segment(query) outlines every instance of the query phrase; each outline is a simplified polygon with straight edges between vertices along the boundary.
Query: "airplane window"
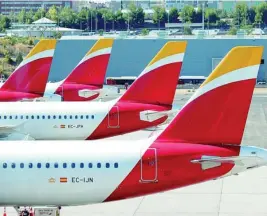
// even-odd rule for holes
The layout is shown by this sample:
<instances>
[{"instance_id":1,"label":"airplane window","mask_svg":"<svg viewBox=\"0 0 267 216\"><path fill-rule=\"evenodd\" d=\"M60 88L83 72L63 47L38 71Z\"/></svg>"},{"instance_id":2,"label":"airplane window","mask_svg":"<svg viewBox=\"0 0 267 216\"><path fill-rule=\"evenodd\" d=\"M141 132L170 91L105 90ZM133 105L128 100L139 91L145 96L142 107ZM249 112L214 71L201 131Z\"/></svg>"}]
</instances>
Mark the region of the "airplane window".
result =
<instances>
[{"instance_id":1,"label":"airplane window","mask_svg":"<svg viewBox=\"0 0 267 216\"><path fill-rule=\"evenodd\" d=\"M0 118L1 120L1 115Z\"/></svg>"},{"instance_id":2,"label":"airplane window","mask_svg":"<svg viewBox=\"0 0 267 216\"><path fill-rule=\"evenodd\" d=\"M30 117L26 116L26 120L27 119Z\"/></svg>"},{"instance_id":3,"label":"airplane window","mask_svg":"<svg viewBox=\"0 0 267 216\"><path fill-rule=\"evenodd\" d=\"M37 168L41 168L41 163L37 163Z\"/></svg>"},{"instance_id":4,"label":"airplane window","mask_svg":"<svg viewBox=\"0 0 267 216\"><path fill-rule=\"evenodd\" d=\"M67 163L63 163L63 168L67 168Z\"/></svg>"},{"instance_id":5,"label":"airplane window","mask_svg":"<svg viewBox=\"0 0 267 216\"><path fill-rule=\"evenodd\" d=\"M12 119L12 116L9 116L9 119Z\"/></svg>"},{"instance_id":6,"label":"airplane window","mask_svg":"<svg viewBox=\"0 0 267 216\"><path fill-rule=\"evenodd\" d=\"M56 119L56 116L54 114L53 119Z\"/></svg>"},{"instance_id":7,"label":"airplane window","mask_svg":"<svg viewBox=\"0 0 267 216\"><path fill-rule=\"evenodd\" d=\"M64 119L67 119L67 117L68 116L64 115Z\"/></svg>"},{"instance_id":8,"label":"airplane window","mask_svg":"<svg viewBox=\"0 0 267 216\"><path fill-rule=\"evenodd\" d=\"M86 119L89 119L89 115L86 115Z\"/></svg>"},{"instance_id":9,"label":"airplane window","mask_svg":"<svg viewBox=\"0 0 267 216\"><path fill-rule=\"evenodd\" d=\"M50 164L48 163L46 163L46 168L49 168L50 166Z\"/></svg>"},{"instance_id":10,"label":"airplane window","mask_svg":"<svg viewBox=\"0 0 267 216\"><path fill-rule=\"evenodd\" d=\"M83 119L83 115L81 115L80 118Z\"/></svg>"},{"instance_id":11,"label":"airplane window","mask_svg":"<svg viewBox=\"0 0 267 216\"><path fill-rule=\"evenodd\" d=\"M101 163L97 163L97 168L101 168Z\"/></svg>"},{"instance_id":12,"label":"airplane window","mask_svg":"<svg viewBox=\"0 0 267 216\"><path fill-rule=\"evenodd\" d=\"M69 119L72 119L72 115L68 116L71 118Z\"/></svg>"},{"instance_id":13,"label":"airplane window","mask_svg":"<svg viewBox=\"0 0 267 216\"><path fill-rule=\"evenodd\" d=\"M84 163L80 163L80 168L84 168Z\"/></svg>"},{"instance_id":14,"label":"airplane window","mask_svg":"<svg viewBox=\"0 0 267 216\"><path fill-rule=\"evenodd\" d=\"M29 163L29 168L33 168L33 164L31 163Z\"/></svg>"},{"instance_id":15,"label":"airplane window","mask_svg":"<svg viewBox=\"0 0 267 216\"><path fill-rule=\"evenodd\" d=\"M20 163L20 168L24 168L24 163Z\"/></svg>"},{"instance_id":16,"label":"airplane window","mask_svg":"<svg viewBox=\"0 0 267 216\"><path fill-rule=\"evenodd\" d=\"M22 114L20 118L23 119L23 115Z\"/></svg>"},{"instance_id":17,"label":"airplane window","mask_svg":"<svg viewBox=\"0 0 267 216\"><path fill-rule=\"evenodd\" d=\"M60 114L58 118L61 119L61 115Z\"/></svg>"},{"instance_id":18,"label":"airplane window","mask_svg":"<svg viewBox=\"0 0 267 216\"><path fill-rule=\"evenodd\" d=\"M114 168L118 168L118 163L114 163Z\"/></svg>"},{"instance_id":19,"label":"airplane window","mask_svg":"<svg viewBox=\"0 0 267 216\"><path fill-rule=\"evenodd\" d=\"M93 166L92 163L89 163L88 166L90 168L94 167Z\"/></svg>"},{"instance_id":20,"label":"airplane window","mask_svg":"<svg viewBox=\"0 0 267 216\"><path fill-rule=\"evenodd\" d=\"M106 168L110 168L110 164L108 163L106 163Z\"/></svg>"},{"instance_id":21,"label":"airplane window","mask_svg":"<svg viewBox=\"0 0 267 216\"><path fill-rule=\"evenodd\" d=\"M13 169L17 166L16 165L15 163L12 163L11 166Z\"/></svg>"},{"instance_id":22,"label":"airplane window","mask_svg":"<svg viewBox=\"0 0 267 216\"><path fill-rule=\"evenodd\" d=\"M16 114L15 119L18 119L18 116Z\"/></svg>"},{"instance_id":23,"label":"airplane window","mask_svg":"<svg viewBox=\"0 0 267 216\"><path fill-rule=\"evenodd\" d=\"M48 115L47 118L50 119L50 115Z\"/></svg>"},{"instance_id":24,"label":"airplane window","mask_svg":"<svg viewBox=\"0 0 267 216\"><path fill-rule=\"evenodd\" d=\"M34 119L34 116L32 114L31 119Z\"/></svg>"},{"instance_id":25,"label":"airplane window","mask_svg":"<svg viewBox=\"0 0 267 216\"><path fill-rule=\"evenodd\" d=\"M71 166L73 168L75 168L75 163L72 163Z\"/></svg>"},{"instance_id":26,"label":"airplane window","mask_svg":"<svg viewBox=\"0 0 267 216\"><path fill-rule=\"evenodd\" d=\"M7 119L7 116L4 116L4 119Z\"/></svg>"},{"instance_id":27,"label":"airplane window","mask_svg":"<svg viewBox=\"0 0 267 216\"><path fill-rule=\"evenodd\" d=\"M40 115L35 116L37 117L37 119L41 118L38 116Z\"/></svg>"},{"instance_id":28,"label":"airplane window","mask_svg":"<svg viewBox=\"0 0 267 216\"><path fill-rule=\"evenodd\" d=\"M7 168L7 163L3 163L3 168Z\"/></svg>"},{"instance_id":29,"label":"airplane window","mask_svg":"<svg viewBox=\"0 0 267 216\"><path fill-rule=\"evenodd\" d=\"M54 168L58 168L58 163L54 163Z\"/></svg>"},{"instance_id":30,"label":"airplane window","mask_svg":"<svg viewBox=\"0 0 267 216\"><path fill-rule=\"evenodd\" d=\"M75 119L78 119L78 116L76 114Z\"/></svg>"},{"instance_id":31,"label":"airplane window","mask_svg":"<svg viewBox=\"0 0 267 216\"><path fill-rule=\"evenodd\" d=\"M91 118L94 119L94 115L92 115Z\"/></svg>"},{"instance_id":32,"label":"airplane window","mask_svg":"<svg viewBox=\"0 0 267 216\"><path fill-rule=\"evenodd\" d=\"M45 119L45 116L43 114L42 119Z\"/></svg>"}]
</instances>

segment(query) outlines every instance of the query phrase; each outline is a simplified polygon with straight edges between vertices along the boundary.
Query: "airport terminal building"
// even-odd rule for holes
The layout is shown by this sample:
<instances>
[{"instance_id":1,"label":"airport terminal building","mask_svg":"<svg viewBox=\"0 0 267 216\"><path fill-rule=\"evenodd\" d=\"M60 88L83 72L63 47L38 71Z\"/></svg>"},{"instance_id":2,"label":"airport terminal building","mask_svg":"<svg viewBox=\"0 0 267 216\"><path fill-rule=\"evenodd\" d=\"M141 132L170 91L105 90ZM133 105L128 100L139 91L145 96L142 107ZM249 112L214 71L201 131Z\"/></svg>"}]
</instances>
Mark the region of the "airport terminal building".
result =
<instances>
[{"instance_id":1,"label":"airport terminal building","mask_svg":"<svg viewBox=\"0 0 267 216\"><path fill-rule=\"evenodd\" d=\"M248 39L222 39L186 39L188 44L181 72L181 76L202 76L207 77L229 50L235 46L263 46L267 47L267 40L263 38L259 39L252 38ZM164 39L115 39L107 71L106 77L138 76L149 62L165 43L166 41L173 40L184 40L182 39L172 38ZM92 47L96 40L89 37L87 38L78 36L76 37L62 38L57 44L49 79L51 81L57 81L65 78L83 57L88 50ZM267 56L267 52L264 51L259 72L258 81L267 81L267 67L266 62Z\"/></svg>"}]
</instances>

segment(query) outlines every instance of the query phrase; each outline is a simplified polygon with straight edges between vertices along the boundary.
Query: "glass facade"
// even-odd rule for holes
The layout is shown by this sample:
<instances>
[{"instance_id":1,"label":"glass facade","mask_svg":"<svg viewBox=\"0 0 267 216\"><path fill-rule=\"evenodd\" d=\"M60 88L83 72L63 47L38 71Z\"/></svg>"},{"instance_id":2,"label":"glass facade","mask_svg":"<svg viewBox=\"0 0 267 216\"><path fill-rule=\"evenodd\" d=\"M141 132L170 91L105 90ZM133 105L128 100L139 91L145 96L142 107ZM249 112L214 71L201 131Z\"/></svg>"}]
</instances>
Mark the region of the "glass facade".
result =
<instances>
[{"instance_id":1,"label":"glass facade","mask_svg":"<svg viewBox=\"0 0 267 216\"><path fill-rule=\"evenodd\" d=\"M12 12L17 13L24 9L27 11L31 10L36 11L40 8L44 8L47 9L51 6L53 5L60 6L72 7L72 2L71 0L67 1L54 1L46 0L40 1L22 0L15 1L11 0L1 0L0 3L0 13L3 14L7 15L11 13Z\"/></svg>"}]
</instances>

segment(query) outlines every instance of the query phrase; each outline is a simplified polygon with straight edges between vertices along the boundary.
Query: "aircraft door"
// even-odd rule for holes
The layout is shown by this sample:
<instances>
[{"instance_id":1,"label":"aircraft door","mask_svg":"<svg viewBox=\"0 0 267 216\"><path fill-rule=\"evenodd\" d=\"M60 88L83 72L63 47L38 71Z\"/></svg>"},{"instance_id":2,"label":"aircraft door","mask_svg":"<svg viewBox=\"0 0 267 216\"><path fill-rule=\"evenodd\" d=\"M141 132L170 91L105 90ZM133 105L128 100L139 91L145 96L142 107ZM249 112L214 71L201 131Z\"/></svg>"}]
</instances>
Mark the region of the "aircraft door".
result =
<instances>
[{"instance_id":1,"label":"aircraft door","mask_svg":"<svg viewBox=\"0 0 267 216\"><path fill-rule=\"evenodd\" d=\"M108 116L108 128L119 128L119 108L118 106L115 106L109 111Z\"/></svg>"},{"instance_id":2,"label":"aircraft door","mask_svg":"<svg viewBox=\"0 0 267 216\"><path fill-rule=\"evenodd\" d=\"M157 182L158 173L157 172L157 152L155 148L149 148L145 151L144 155L141 151L141 182L146 183L153 182Z\"/></svg>"}]
</instances>

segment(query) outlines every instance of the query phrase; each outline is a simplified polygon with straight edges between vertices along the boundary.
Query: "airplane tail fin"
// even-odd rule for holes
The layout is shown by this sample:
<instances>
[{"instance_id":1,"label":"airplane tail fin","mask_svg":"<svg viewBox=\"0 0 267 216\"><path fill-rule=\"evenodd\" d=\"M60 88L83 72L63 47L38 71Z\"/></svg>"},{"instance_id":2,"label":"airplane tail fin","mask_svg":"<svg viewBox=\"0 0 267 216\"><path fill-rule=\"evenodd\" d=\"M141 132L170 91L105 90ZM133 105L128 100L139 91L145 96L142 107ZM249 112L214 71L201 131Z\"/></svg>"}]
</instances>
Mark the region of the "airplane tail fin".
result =
<instances>
[{"instance_id":1,"label":"airplane tail fin","mask_svg":"<svg viewBox=\"0 0 267 216\"><path fill-rule=\"evenodd\" d=\"M183 41L172 41L166 43L146 67L139 76L129 88L122 96L119 101L129 101L141 103L163 105L172 105L181 69L185 51L186 50L187 42Z\"/></svg>"},{"instance_id":2,"label":"airplane tail fin","mask_svg":"<svg viewBox=\"0 0 267 216\"><path fill-rule=\"evenodd\" d=\"M99 39L94 45L86 54L84 57L68 76L64 81L64 83L76 83L88 85L94 85L102 87L103 85L107 69L111 53L112 47L114 40L115 39L104 38L106 39Z\"/></svg>"},{"instance_id":3,"label":"airplane tail fin","mask_svg":"<svg viewBox=\"0 0 267 216\"><path fill-rule=\"evenodd\" d=\"M231 144L240 145L241 143L254 89L259 68L263 51L263 47L257 46L234 47L225 57L183 107L169 125L156 139L160 141L169 141L189 143L214 144Z\"/></svg>"},{"instance_id":4,"label":"airplane tail fin","mask_svg":"<svg viewBox=\"0 0 267 216\"><path fill-rule=\"evenodd\" d=\"M43 94L45 90L46 85L50 70L57 41L54 39L46 39L44 40L40 40L30 52L16 69L10 76L6 81L1 88L1 90L14 91Z\"/></svg>"}]
</instances>

